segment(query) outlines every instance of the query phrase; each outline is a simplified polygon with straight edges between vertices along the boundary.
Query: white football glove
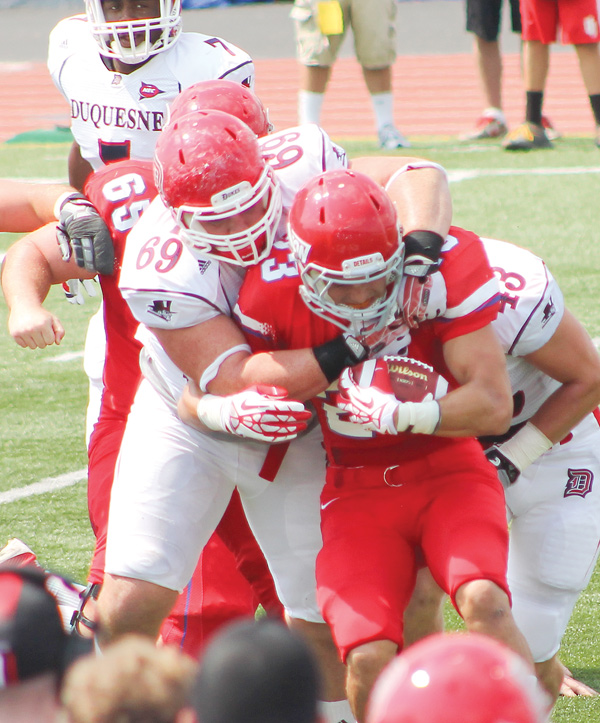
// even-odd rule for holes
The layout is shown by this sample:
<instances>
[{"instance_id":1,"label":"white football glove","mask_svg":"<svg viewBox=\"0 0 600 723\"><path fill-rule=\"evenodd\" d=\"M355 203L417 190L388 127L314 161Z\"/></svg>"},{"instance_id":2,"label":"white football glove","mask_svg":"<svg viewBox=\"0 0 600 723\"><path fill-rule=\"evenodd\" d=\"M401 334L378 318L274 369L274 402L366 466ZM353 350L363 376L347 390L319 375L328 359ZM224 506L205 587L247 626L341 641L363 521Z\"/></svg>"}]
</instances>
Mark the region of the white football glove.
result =
<instances>
[{"instance_id":1,"label":"white football glove","mask_svg":"<svg viewBox=\"0 0 600 723\"><path fill-rule=\"evenodd\" d=\"M411 340L409 327L401 317L380 330L360 339L360 341L368 347L370 359L382 355L385 350L387 353L399 355L405 352Z\"/></svg>"},{"instance_id":2,"label":"white football glove","mask_svg":"<svg viewBox=\"0 0 600 723\"><path fill-rule=\"evenodd\" d=\"M97 296L97 293L95 285L96 283L95 279L86 279L82 280L76 279L66 281L62 284L63 290L66 298L71 304L82 305L85 303L85 299L83 295L83 290L87 291L88 296L93 297Z\"/></svg>"},{"instance_id":3,"label":"white football glove","mask_svg":"<svg viewBox=\"0 0 600 723\"><path fill-rule=\"evenodd\" d=\"M62 195L58 200L56 205L55 214L59 222L56 231L57 241L61 250L63 260L68 262L73 252L78 266L87 270L109 275L113 273L114 267L114 248L109 229L94 206L80 192Z\"/></svg>"},{"instance_id":4,"label":"white football glove","mask_svg":"<svg viewBox=\"0 0 600 723\"><path fill-rule=\"evenodd\" d=\"M409 328L416 328L424 321L438 317L446 311L446 289L444 280L441 272L435 271L429 275L420 277L414 276L404 276L401 282L400 290L401 306L404 319Z\"/></svg>"},{"instance_id":5,"label":"white football glove","mask_svg":"<svg viewBox=\"0 0 600 723\"><path fill-rule=\"evenodd\" d=\"M358 385L351 374L351 370L346 368L340 377L338 384L340 392L336 406L347 413L349 421L360 424L369 430L382 434L397 434L401 432L432 434L437 428L440 422L440 407L436 401L420 402L400 402L393 394L382 391L374 387L362 387Z\"/></svg>"},{"instance_id":6,"label":"white football glove","mask_svg":"<svg viewBox=\"0 0 600 723\"><path fill-rule=\"evenodd\" d=\"M272 443L290 441L307 428L308 421L311 417L310 411L306 410L303 403L295 400L286 399L287 390L274 386L257 385L228 396L204 395L197 405L197 416L206 427L215 431L227 432L240 437Z\"/></svg>"}]
</instances>

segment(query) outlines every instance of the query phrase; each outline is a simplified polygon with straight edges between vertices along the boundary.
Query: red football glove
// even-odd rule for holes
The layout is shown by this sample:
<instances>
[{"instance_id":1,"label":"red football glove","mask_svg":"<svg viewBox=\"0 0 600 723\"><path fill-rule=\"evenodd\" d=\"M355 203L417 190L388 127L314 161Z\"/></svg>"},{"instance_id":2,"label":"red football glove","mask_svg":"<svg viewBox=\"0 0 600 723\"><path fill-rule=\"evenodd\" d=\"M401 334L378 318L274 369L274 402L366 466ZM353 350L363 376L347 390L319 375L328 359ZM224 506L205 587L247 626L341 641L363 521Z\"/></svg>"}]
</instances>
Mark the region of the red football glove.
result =
<instances>
[{"instance_id":1,"label":"red football glove","mask_svg":"<svg viewBox=\"0 0 600 723\"><path fill-rule=\"evenodd\" d=\"M287 390L275 386L257 385L228 396L204 395L197 405L197 414L200 421L207 427L215 431L227 432L243 438L272 443L290 441L307 428L308 421L311 417L311 412L305 409L304 404L299 401L287 399Z\"/></svg>"}]
</instances>

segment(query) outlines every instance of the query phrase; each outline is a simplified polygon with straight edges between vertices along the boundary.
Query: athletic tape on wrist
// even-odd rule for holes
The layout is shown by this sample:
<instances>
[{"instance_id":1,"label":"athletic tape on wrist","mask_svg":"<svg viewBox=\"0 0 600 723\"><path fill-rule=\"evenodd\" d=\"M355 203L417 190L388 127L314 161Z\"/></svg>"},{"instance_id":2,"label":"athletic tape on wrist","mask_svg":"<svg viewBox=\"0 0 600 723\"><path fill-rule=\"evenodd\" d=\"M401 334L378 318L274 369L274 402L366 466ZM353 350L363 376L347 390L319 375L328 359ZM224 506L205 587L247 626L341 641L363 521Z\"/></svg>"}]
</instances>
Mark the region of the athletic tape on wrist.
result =
<instances>
[{"instance_id":1,"label":"athletic tape on wrist","mask_svg":"<svg viewBox=\"0 0 600 723\"><path fill-rule=\"evenodd\" d=\"M408 402L400 404L398 411L398 417L396 427L399 432L405 432L419 434L433 434L437 429L441 421L441 410L437 401L431 401L418 403Z\"/></svg>"},{"instance_id":2,"label":"athletic tape on wrist","mask_svg":"<svg viewBox=\"0 0 600 723\"><path fill-rule=\"evenodd\" d=\"M444 238L439 234L435 232L427 230L414 230L402 237L405 245L405 266L410 264L411 256L424 257L431 264L437 265L442 247L444 243Z\"/></svg>"},{"instance_id":3,"label":"athletic tape on wrist","mask_svg":"<svg viewBox=\"0 0 600 723\"><path fill-rule=\"evenodd\" d=\"M447 178L447 171L440 165L430 161L420 161L422 162L417 162L406 164L391 175L384 187L386 191L387 191L393 182L401 175L409 171L430 168L438 169Z\"/></svg>"},{"instance_id":4,"label":"athletic tape on wrist","mask_svg":"<svg viewBox=\"0 0 600 723\"><path fill-rule=\"evenodd\" d=\"M216 395L206 394L197 402L196 409L196 413L199 420L208 428L214 431L227 431L224 427L221 414L224 398Z\"/></svg>"},{"instance_id":5,"label":"athletic tape on wrist","mask_svg":"<svg viewBox=\"0 0 600 723\"><path fill-rule=\"evenodd\" d=\"M535 425L529 422L511 438L497 447L522 471L528 467L549 449L554 445Z\"/></svg>"}]
</instances>

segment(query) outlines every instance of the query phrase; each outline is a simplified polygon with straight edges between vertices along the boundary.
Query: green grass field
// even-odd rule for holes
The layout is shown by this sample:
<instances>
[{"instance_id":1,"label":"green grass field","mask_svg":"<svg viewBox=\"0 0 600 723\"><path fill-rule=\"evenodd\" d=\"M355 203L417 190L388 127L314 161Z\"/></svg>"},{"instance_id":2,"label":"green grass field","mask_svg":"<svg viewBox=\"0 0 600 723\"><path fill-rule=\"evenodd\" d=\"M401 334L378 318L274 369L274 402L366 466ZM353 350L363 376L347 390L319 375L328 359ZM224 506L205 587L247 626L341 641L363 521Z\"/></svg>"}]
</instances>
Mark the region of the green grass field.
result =
<instances>
[{"instance_id":1,"label":"green grass field","mask_svg":"<svg viewBox=\"0 0 600 723\"><path fill-rule=\"evenodd\" d=\"M87 323L100 301L91 298L82 308L67 304L61 290L53 289L46 303L62 320L68 333L61 346L38 351L20 349L7 334L7 305L0 299L0 467L0 547L11 537L19 537L32 547L43 564L83 582L92 546L92 536L87 519L84 482L48 493L5 502L7 493L47 478L53 478L85 468L84 422L87 388L81 357ZM598 211L600 196L600 153L589 138L568 138L557 142L554 150L510 155L491 142L464 146L449 140L421 139L410 152L442 163L451 174L455 223L479 233L517 243L544 257L562 287L568 305L584 324L593 338L600 339L600 220ZM580 599L564 639L560 656L575 675L600 690L600 566ZM12 145L0 145L0 177L65 179L68 144ZM552 717L558 723L600 723L600 699L560 699ZM357 142L342 142L352 157L374 152L373 147ZM449 627L460 627L460 621L449 607L446 616ZM0 253L17 237L0 233Z\"/></svg>"}]
</instances>

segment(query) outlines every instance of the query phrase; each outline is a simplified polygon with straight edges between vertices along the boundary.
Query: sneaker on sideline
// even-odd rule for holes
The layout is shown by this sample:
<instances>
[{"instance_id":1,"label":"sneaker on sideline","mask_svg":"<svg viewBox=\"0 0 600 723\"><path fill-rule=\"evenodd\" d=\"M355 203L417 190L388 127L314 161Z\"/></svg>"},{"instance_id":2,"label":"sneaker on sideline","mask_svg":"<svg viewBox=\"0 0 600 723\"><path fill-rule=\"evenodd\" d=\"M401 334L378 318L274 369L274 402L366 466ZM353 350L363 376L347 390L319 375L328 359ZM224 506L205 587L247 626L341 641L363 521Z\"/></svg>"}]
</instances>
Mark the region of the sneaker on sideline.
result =
<instances>
[{"instance_id":1,"label":"sneaker on sideline","mask_svg":"<svg viewBox=\"0 0 600 723\"><path fill-rule=\"evenodd\" d=\"M504 121L495 117L483 114L478 120L473 130L460 136L460 140L467 141L482 140L492 138L502 138L508 131L508 127Z\"/></svg>"},{"instance_id":2,"label":"sneaker on sideline","mask_svg":"<svg viewBox=\"0 0 600 723\"><path fill-rule=\"evenodd\" d=\"M402 133L394 126L390 124L386 124L378 131L378 137L379 147L383 149L391 150L399 148L406 148L410 147L410 143Z\"/></svg>"},{"instance_id":3,"label":"sneaker on sideline","mask_svg":"<svg viewBox=\"0 0 600 723\"><path fill-rule=\"evenodd\" d=\"M542 126L544 129L547 137L550 141L554 141L562 138L562 134L556 129L548 117L542 114Z\"/></svg>"},{"instance_id":4,"label":"sneaker on sideline","mask_svg":"<svg viewBox=\"0 0 600 723\"><path fill-rule=\"evenodd\" d=\"M547 136L543 127L539 125L527 121L508 133L502 144L504 150L521 150L544 149L551 148L554 146Z\"/></svg>"}]
</instances>

